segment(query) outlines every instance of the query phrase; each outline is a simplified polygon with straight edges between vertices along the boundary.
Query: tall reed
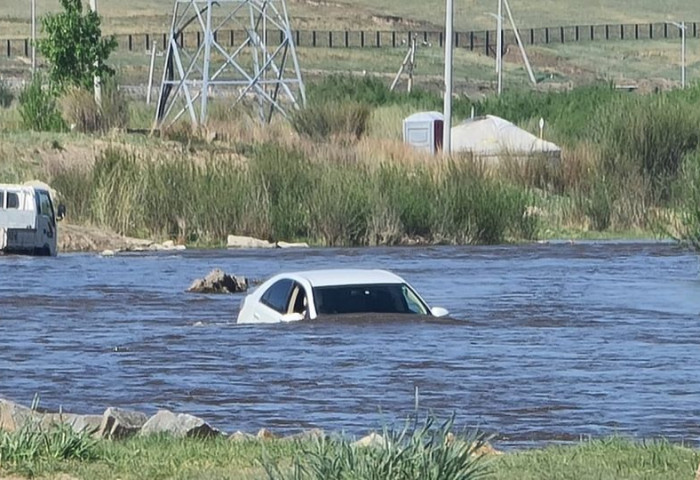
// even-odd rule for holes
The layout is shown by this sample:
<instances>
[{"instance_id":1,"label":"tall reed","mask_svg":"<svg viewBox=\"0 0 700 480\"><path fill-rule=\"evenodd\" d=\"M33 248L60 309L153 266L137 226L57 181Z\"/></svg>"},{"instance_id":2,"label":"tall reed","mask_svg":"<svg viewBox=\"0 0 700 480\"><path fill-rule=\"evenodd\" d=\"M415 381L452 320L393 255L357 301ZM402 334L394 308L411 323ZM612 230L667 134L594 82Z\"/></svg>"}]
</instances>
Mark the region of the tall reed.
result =
<instances>
[{"instance_id":1,"label":"tall reed","mask_svg":"<svg viewBox=\"0 0 700 480\"><path fill-rule=\"evenodd\" d=\"M53 186L63 193L69 209L79 220L110 227L121 233L138 236L178 238L188 242L221 243L229 232L252 235L273 240L305 239L325 245L364 245L399 242L405 239L420 237L423 241L453 243L498 243L506 240L531 239L538 233L535 221L524 214L534 200L528 190L488 178L481 170L463 162L432 166L390 165L376 166L356 161L324 161L270 143L253 147L246 162L236 158L213 159L197 163L186 157L146 159L121 150L109 149L97 158L92 169L69 167L54 173Z\"/></svg>"}]
</instances>

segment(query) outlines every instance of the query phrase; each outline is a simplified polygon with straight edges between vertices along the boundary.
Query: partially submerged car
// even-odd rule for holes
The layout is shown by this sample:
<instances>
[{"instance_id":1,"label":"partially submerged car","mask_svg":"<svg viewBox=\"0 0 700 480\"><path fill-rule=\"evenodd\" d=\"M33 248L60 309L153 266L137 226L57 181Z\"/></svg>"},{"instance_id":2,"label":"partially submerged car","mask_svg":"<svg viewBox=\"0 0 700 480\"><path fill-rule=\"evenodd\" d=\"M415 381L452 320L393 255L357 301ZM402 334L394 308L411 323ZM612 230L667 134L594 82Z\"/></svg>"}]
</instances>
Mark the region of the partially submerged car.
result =
<instances>
[{"instance_id":1,"label":"partially submerged car","mask_svg":"<svg viewBox=\"0 0 700 480\"><path fill-rule=\"evenodd\" d=\"M407 314L440 317L448 315L449 311L440 307L430 307L406 281L397 275L383 270L341 269L303 271L279 274L262 283L256 290L243 299L236 323L273 323L298 321L306 319L313 320L321 316L353 315L362 314Z\"/></svg>"}]
</instances>

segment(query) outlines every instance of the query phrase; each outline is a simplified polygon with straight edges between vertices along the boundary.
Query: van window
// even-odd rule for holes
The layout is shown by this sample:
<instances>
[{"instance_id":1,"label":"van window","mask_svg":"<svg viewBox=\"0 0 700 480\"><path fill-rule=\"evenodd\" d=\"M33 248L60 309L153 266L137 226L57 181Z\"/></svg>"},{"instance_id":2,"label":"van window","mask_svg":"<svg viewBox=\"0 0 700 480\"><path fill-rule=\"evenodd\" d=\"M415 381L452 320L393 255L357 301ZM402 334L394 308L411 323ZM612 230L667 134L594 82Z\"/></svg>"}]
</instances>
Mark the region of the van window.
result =
<instances>
[{"instance_id":1,"label":"van window","mask_svg":"<svg viewBox=\"0 0 700 480\"><path fill-rule=\"evenodd\" d=\"M6 208L9 209L18 209L19 207L19 196L17 193L13 192L7 192L6 204Z\"/></svg>"},{"instance_id":2,"label":"van window","mask_svg":"<svg viewBox=\"0 0 700 480\"><path fill-rule=\"evenodd\" d=\"M4 209L5 207L4 197L5 197L4 193L6 193L2 190L0 190L0 209Z\"/></svg>"}]
</instances>

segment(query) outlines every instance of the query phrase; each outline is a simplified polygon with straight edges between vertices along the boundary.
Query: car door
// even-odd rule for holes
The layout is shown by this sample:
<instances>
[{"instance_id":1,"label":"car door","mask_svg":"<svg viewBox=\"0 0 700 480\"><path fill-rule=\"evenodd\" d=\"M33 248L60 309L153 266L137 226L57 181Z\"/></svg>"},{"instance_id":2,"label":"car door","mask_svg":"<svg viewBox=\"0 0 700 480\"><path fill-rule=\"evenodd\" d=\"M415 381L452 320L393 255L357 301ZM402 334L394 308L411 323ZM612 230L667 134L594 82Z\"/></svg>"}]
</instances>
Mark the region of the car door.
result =
<instances>
[{"instance_id":1,"label":"car door","mask_svg":"<svg viewBox=\"0 0 700 480\"><path fill-rule=\"evenodd\" d=\"M48 192L41 190L37 190L37 195L36 199L37 207L37 225L36 232L35 249L43 255L56 255L57 244L56 219L52 203Z\"/></svg>"},{"instance_id":2,"label":"car door","mask_svg":"<svg viewBox=\"0 0 700 480\"><path fill-rule=\"evenodd\" d=\"M294 282L289 279L280 279L269 287L262 295L253 313L253 318L255 322L266 323L276 323L282 321L282 316L287 313L291 293Z\"/></svg>"}]
</instances>

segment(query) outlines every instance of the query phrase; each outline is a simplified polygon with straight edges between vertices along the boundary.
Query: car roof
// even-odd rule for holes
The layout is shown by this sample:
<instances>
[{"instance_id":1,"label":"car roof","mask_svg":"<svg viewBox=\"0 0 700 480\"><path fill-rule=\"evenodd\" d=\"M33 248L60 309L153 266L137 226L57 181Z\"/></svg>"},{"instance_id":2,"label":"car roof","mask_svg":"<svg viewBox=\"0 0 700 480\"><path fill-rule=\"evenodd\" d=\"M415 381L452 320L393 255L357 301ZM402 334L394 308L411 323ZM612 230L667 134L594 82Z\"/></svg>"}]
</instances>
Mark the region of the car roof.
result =
<instances>
[{"instance_id":1,"label":"car roof","mask_svg":"<svg viewBox=\"0 0 700 480\"><path fill-rule=\"evenodd\" d=\"M293 272L285 276L302 278L306 280L314 287L368 284L401 284L406 282L402 278L395 274L384 270L372 269L327 269L323 270L314 270Z\"/></svg>"}]
</instances>

